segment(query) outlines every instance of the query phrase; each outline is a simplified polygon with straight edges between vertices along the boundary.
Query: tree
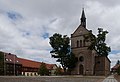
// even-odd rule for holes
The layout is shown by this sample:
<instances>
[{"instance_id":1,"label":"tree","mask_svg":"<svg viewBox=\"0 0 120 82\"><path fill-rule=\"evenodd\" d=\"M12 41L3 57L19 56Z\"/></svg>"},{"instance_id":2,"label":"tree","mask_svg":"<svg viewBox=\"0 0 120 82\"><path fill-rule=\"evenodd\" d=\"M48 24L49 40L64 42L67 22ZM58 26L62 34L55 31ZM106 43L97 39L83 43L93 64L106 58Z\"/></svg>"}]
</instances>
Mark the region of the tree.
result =
<instances>
[{"instance_id":1,"label":"tree","mask_svg":"<svg viewBox=\"0 0 120 82\"><path fill-rule=\"evenodd\" d=\"M72 52L70 53L72 54L68 55L67 59L68 58L67 62L68 72L70 75L72 70L76 65L76 63L78 60Z\"/></svg>"},{"instance_id":2,"label":"tree","mask_svg":"<svg viewBox=\"0 0 120 82\"><path fill-rule=\"evenodd\" d=\"M58 75L62 75L62 70L61 66L57 67L55 70L55 74Z\"/></svg>"},{"instance_id":3,"label":"tree","mask_svg":"<svg viewBox=\"0 0 120 82\"><path fill-rule=\"evenodd\" d=\"M56 34L52 34L54 35L50 37L50 42L49 42L52 48L52 51L50 52L52 56L52 57L57 58L57 62L61 62L60 63L62 66L64 70L65 73L67 68L68 69L70 65L71 64L67 64L70 63L69 60L69 59L73 59L72 58L70 58L74 56L73 53L71 57L70 45L70 38L66 36L68 35L63 35L63 36L60 34L54 33Z\"/></svg>"},{"instance_id":4,"label":"tree","mask_svg":"<svg viewBox=\"0 0 120 82\"><path fill-rule=\"evenodd\" d=\"M38 71L38 74L42 75L41 76L45 75L49 75L49 71L46 66L46 64L42 62Z\"/></svg>"},{"instance_id":5,"label":"tree","mask_svg":"<svg viewBox=\"0 0 120 82\"><path fill-rule=\"evenodd\" d=\"M119 65L120 63L119 59L116 64L117 65Z\"/></svg>"},{"instance_id":6,"label":"tree","mask_svg":"<svg viewBox=\"0 0 120 82\"><path fill-rule=\"evenodd\" d=\"M120 67L118 67L116 71L119 76L120 74Z\"/></svg>"},{"instance_id":7,"label":"tree","mask_svg":"<svg viewBox=\"0 0 120 82\"><path fill-rule=\"evenodd\" d=\"M0 52L0 75L3 75L4 73L4 53L2 52Z\"/></svg>"},{"instance_id":8,"label":"tree","mask_svg":"<svg viewBox=\"0 0 120 82\"><path fill-rule=\"evenodd\" d=\"M102 28L98 28L98 32L97 36L93 35L91 31L90 32L86 37L85 35L85 39L89 40L91 43L89 47L88 48L88 49L93 50L95 50L99 56L106 56L106 58L111 50L111 48L107 46L107 44L105 42L106 38L106 34L108 34L108 31L103 31L103 29Z\"/></svg>"},{"instance_id":9,"label":"tree","mask_svg":"<svg viewBox=\"0 0 120 82\"><path fill-rule=\"evenodd\" d=\"M120 75L120 68L119 64L120 66L120 61L118 60L116 64L117 68L116 72L117 72L118 75Z\"/></svg>"}]
</instances>

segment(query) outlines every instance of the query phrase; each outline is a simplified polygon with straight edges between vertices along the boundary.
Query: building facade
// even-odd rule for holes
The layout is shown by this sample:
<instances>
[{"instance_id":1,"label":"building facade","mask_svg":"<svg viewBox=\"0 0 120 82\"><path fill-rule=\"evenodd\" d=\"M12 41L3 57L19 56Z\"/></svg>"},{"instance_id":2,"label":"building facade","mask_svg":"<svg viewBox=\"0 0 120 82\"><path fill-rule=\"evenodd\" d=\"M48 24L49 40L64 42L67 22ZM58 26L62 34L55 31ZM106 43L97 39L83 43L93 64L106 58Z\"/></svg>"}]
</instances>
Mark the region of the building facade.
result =
<instances>
[{"instance_id":1,"label":"building facade","mask_svg":"<svg viewBox=\"0 0 120 82\"><path fill-rule=\"evenodd\" d=\"M41 62L34 61L22 58L20 58L15 55L10 53L0 52L0 75L3 75L7 76L5 75L12 76L10 75L14 76L12 75L17 76L21 76L19 75L26 76L38 76L38 71L40 67L41 63ZM45 63L47 68L49 71L49 75L54 75L55 69L56 71L57 65L55 64L49 64Z\"/></svg>"},{"instance_id":2,"label":"building facade","mask_svg":"<svg viewBox=\"0 0 120 82\"><path fill-rule=\"evenodd\" d=\"M15 75L18 76L16 75L21 75L21 73L22 69L21 71L22 65L19 61L16 55L10 53L6 53L2 52L4 57L2 58L4 58L3 61L4 62L3 65L3 74L6 75Z\"/></svg>"},{"instance_id":3,"label":"building facade","mask_svg":"<svg viewBox=\"0 0 120 82\"><path fill-rule=\"evenodd\" d=\"M91 42L86 40L85 37L87 35L92 31L90 29L89 31L86 27L86 19L84 9L82 11L81 19L81 23L71 36L71 49L72 51L78 59L78 62L76 63L76 67L73 69L72 74L85 75L108 75L110 72L110 60L106 57L99 57L97 53L96 54L95 50L89 50L88 47L90 46ZM97 60L98 58L99 60L99 61ZM96 63L99 62L101 63Z\"/></svg>"},{"instance_id":4,"label":"building facade","mask_svg":"<svg viewBox=\"0 0 120 82\"><path fill-rule=\"evenodd\" d=\"M111 72L113 73L117 73L120 74L119 69L120 71L120 61L118 60L116 64L111 68Z\"/></svg>"}]
</instances>

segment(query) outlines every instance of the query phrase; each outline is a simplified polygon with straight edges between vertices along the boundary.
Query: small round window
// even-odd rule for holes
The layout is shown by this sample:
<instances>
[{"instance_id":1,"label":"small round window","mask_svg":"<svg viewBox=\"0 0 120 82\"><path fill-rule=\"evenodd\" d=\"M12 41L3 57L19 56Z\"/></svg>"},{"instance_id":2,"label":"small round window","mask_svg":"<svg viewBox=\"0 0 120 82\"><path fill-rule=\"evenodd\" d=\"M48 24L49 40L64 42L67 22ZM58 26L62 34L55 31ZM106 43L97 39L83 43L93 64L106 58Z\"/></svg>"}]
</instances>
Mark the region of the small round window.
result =
<instances>
[{"instance_id":1,"label":"small round window","mask_svg":"<svg viewBox=\"0 0 120 82\"><path fill-rule=\"evenodd\" d=\"M82 56L80 56L79 59L80 62L83 62L84 61L84 57Z\"/></svg>"}]
</instances>

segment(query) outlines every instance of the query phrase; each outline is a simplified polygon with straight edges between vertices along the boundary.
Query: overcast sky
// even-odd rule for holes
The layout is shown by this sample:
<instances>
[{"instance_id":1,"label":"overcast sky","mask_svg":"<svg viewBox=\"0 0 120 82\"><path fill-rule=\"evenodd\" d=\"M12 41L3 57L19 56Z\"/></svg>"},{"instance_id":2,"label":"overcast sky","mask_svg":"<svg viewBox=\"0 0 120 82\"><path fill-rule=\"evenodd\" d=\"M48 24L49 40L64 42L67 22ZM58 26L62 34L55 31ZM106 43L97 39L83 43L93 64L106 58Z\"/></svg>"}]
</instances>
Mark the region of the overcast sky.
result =
<instances>
[{"instance_id":1,"label":"overcast sky","mask_svg":"<svg viewBox=\"0 0 120 82\"><path fill-rule=\"evenodd\" d=\"M51 48L49 44L49 37L55 33L66 34L69 36L73 33L80 23L80 19L82 8L83 7L85 8L85 12L87 20L87 29L92 30L95 35L97 32L97 28L101 27L105 30L109 31L109 33L107 36L107 44L111 47L112 51L109 55L109 57L112 62L112 66L115 64L118 59L120 59L120 21L120 0L69 0L0 0L0 51L4 51L10 53L16 54L19 57L30 59L38 61L41 61L49 63L55 63L55 61L53 57L52 59L50 53Z\"/></svg>"}]
</instances>

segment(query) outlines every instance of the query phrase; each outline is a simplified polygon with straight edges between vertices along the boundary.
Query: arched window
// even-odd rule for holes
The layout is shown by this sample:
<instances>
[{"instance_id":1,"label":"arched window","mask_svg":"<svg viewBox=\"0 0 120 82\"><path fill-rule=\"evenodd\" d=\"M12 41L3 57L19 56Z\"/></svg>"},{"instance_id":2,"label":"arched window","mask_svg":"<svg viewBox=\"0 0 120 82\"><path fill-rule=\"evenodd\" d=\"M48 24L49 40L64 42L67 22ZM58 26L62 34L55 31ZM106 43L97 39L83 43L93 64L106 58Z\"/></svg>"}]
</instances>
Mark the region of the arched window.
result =
<instances>
[{"instance_id":1,"label":"arched window","mask_svg":"<svg viewBox=\"0 0 120 82\"><path fill-rule=\"evenodd\" d=\"M77 47L79 47L79 41L77 41Z\"/></svg>"},{"instance_id":2,"label":"arched window","mask_svg":"<svg viewBox=\"0 0 120 82\"><path fill-rule=\"evenodd\" d=\"M86 41L84 39L83 41L83 45L85 48L86 44Z\"/></svg>"},{"instance_id":3,"label":"arched window","mask_svg":"<svg viewBox=\"0 0 120 82\"><path fill-rule=\"evenodd\" d=\"M82 40L80 40L80 47L82 47Z\"/></svg>"}]
</instances>

